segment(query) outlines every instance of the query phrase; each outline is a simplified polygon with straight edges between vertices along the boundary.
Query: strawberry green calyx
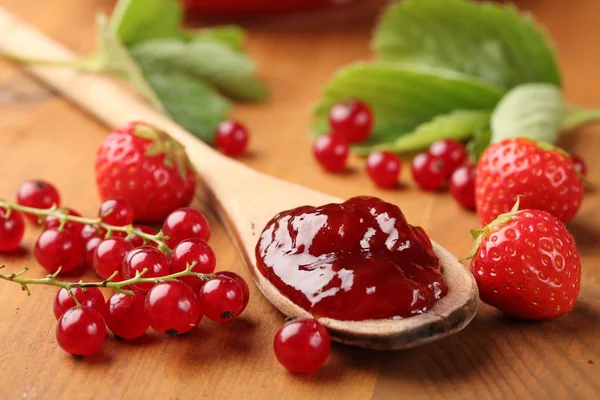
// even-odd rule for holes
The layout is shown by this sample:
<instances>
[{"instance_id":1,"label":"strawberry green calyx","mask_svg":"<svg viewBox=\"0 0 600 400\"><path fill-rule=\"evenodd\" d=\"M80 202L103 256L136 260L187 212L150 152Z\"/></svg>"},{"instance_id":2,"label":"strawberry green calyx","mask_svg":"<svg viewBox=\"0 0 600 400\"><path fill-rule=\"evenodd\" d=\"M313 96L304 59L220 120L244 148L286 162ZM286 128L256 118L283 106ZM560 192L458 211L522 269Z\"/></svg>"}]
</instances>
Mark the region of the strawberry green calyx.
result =
<instances>
[{"instance_id":1,"label":"strawberry green calyx","mask_svg":"<svg viewBox=\"0 0 600 400\"><path fill-rule=\"evenodd\" d=\"M489 234L493 230L497 227L501 226L509 222L512 218L514 216L523 210L519 210L520 196L517 196L517 200L512 208L509 212L501 214L493 221L480 230L471 229L471 234L475 240L474 246L468 256L462 259L461 261L467 260L471 260L476 254L480 247L481 243Z\"/></svg>"},{"instance_id":2,"label":"strawberry green calyx","mask_svg":"<svg viewBox=\"0 0 600 400\"><path fill-rule=\"evenodd\" d=\"M550 151L558 153L570 158L570 155L564 150L563 149L552 144L544 141L538 141L532 140L537 146L537 147L543 151Z\"/></svg>"},{"instance_id":3,"label":"strawberry green calyx","mask_svg":"<svg viewBox=\"0 0 600 400\"><path fill-rule=\"evenodd\" d=\"M187 178L187 171L190 170L196 172L188 157L184 146L165 132L151 125L143 123L135 123L132 131L132 135L145 139L151 142L146 151L146 155L150 157L164 154L164 165L169 168L176 166L179 175L184 182Z\"/></svg>"}]
</instances>

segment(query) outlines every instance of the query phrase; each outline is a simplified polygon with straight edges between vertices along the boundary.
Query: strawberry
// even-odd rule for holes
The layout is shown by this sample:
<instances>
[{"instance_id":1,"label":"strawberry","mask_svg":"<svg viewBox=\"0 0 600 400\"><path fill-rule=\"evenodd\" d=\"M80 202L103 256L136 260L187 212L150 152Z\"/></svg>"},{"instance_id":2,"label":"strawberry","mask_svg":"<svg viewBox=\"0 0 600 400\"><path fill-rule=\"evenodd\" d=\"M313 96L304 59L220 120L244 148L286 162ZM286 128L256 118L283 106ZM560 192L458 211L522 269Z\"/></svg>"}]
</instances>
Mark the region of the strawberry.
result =
<instances>
[{"instance_id":1,"label":"strawberry","mask_svg":"<svg viewBox=\"0 0 600 400\"><path fill-rule=\"evenodd\" d=\"M477 236L475 248L468 258L472 258L471 270L478 284L481 300L508 315L522 319L541 320L554 318L567 313L573 309L579 293L581 273L579 254L573 238L562 222L545 211L527 209L503 214L479 232L474 232Z\"/></svg>"},{"instance_id":2,"label":"strawberry","mask_svg":"<svg viewBox=\"0 0 600 400\"><path fill-rule=\"evenodd\" d=\"M546 211L565 223L571 220L579 208L583 198L583 182L576 171L569 155L547 143L537 142L523 138L510 138L491 145L482 155L477 165L476 178L476 207L479 218L484 226L501 214L508 212L519 196L521 207Z\"/></svg>"},{"instance_id":3,"label":"strawberry","mask_svg":"<svg viewBox=\"0 0 600 400\"><path fill-rule=\"evenodd\" d=\"M117 129L106 137L97 152L95 167L96 181L100 196L103 201L109 199L121 199L126 201L132 206L136 221L162 221L170 212L189 204L194 194L196 183L196 175L182 145L165 133L143 122L134 122L124 127Z\"/></svg>"}]
</instances>

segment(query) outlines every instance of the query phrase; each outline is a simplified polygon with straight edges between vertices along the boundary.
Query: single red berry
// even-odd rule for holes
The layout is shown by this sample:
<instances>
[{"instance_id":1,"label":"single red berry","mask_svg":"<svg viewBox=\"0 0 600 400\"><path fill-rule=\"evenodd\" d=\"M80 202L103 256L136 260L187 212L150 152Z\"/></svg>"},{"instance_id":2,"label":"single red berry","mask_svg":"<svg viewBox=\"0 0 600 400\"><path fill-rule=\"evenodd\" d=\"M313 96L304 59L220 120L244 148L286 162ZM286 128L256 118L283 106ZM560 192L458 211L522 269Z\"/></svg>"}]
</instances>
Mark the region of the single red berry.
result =
<instances>
[{"instance_id":1,"label":"single red berry","mask_svg":"<svg viewBox=\"0 0 600 400\"><path fill-rule=\"evenodd\" d=\"M446 178L446 172L444 168L444 163L440 160L428 153L421 153L413 158L411 165L411 171L415 182L421 189L430 191L437 190L443 185Z\"/></svg>"},{"instance_id":2,"label":"single red berry","mask_svg":"<svg viewBox=\"0 0 600 400\"><path fill-rule=\"evenodd\" d=\"M134 122L113 132L107 136L97 152L95 166L96 181L101 199L122 199L129 203L137 221L161 221L173 210L188 205L193 197L196 184L196 176L183 146L165 133L150 125L140 122Z\"/></svg>"},{"instance_id":3,"label":"single red berry","mask_svg":"<svg viewBox=\"0 0 600 400\"><path fill-rule=\"evenodd\" d=\"M357 143L365 141L370 136L373 123L373 115L369 107L363 102L356 100L349 100L335 105L330 109L329 120L331 131L335 134L341 136L350 143Z\"/></svg>"},{"instance_id":4,"label":"single red berry","mask_svg":"<svg viewBox=\"0 0 600 400\"><path fill-rule=\"evenodd\" d=\"M106 328L102 315L92 308L82 306L80 307L74 307L68 310L60 317L56 330L56 337L60 346L64 351L77 356L88 356L98 351L102 346L105 340L106 334Z\"/></svg>"},{"instance_id":5,"label":"single red berry","mask_svg":"<svg viewBox=\"0 0 600 400\"><path fill-rule=\"evenodd\" d=\"M145 245L145 244L153 246L157 244L153 242L145 243L144 239L139 236L135 235L129 239L130 242L133 248L139 247ZM134 224L134 227L138 230L144 233L152 235L156 235L158 231L154 228L148 225Z\"/></svg>"},{"instance_id":6,"label":"single red berry","mask_svg":"<svg viewBox=\"0 0 600 400\"><path fill-rule=\"evenodd\" d=\"M186 270L187 266L195 262L196 263L192 270L193 272L207 274L214 272L216 265L216 257L211 247L204 241L200 239L188 239L181 242L175 246L171 255L171 273L176 273ZM198 291L204 285L204 281L192 276L181 277L180 280L188 284L193 290Z\"/></svg>"},{"instance_id":7,"label":"single red berry","mask_svg":"<svg viewBox=\"0 0 600 400\"><path fill-rule=\"evenodd\" d=\"M396 185L401 169L401 163L399 158L393 153L382 151L378 151L371 153L367 159L367 175L374 181L376 185L382 188L391 188Z\"/></svg>"},{"instance_id":8,"label":"single red berry","mask_svg":"<svg viewBox=\"0 0 600 400\"><path fill-rule=\"evenodd\" d=\"M569 222L577 212L582 202L584 193L583 182L578 175L570 157L562 151L548 144L523 138L510 138L493 144L487 148L478 161L476 175L476 206L478 215L483 225L490 223L499 215L510 211L519 196L521 209L537 209L549 212L564 223Z\"/></svg>"},{"instance_id":9,"label":"single red berry","mask_svg":"<svg viewBox=\"0 0 600 400\"><path fill-rule=\"evenodd\" d=\"M580 157L576 155L571 155L571 159L573 163L575 170L580 174L585 177L587 174L587 166L584 160Z\"/></svg>"},{"instance_id":10,"label":"single red berry","mask_svg":"<svg viewBox=\"0 0 600 400\"><path fill-rule=\"evenodd\" d=\"M81 231L80 236L80 237L84 243L86 241L93 237L104 238L106 231L102 228L95 226L88 225L84 225ZM113 236L116 233L121 233L119 232L113 232Z\"/></svg>"},{"instance_id":11,"label":"single red berry","mask_svg":"<svg viewBox=\"0 0 600 400\"><path fill-rule=\"evenodd\" d=\"M331 172L337 172L342 170L345 168L348 157L349 149L348 143L340 137L331 134L327 134L316 139L313 146L313 152L316 159L325 170Z\"/></svg>"},{"instance_id":12,"label":"single red berry","mask_svg":"<svg viewBox=\"0 0 600 400\"><path fill-rule=\"evenodd\" d=\"M141 273L145 268L146 272L143 276L145 278L151 278L164 276L170 273L169 259L161 252L155 248L150 246L143 246L132 250L127 254L123 263L123 275L125 279L135 278L136 273ZM131 286L141 293L147 293L154 285L154 283L139 283Z\"/></svg>"},{"instance_id":13,"label":"single red berry","mask_svg":"<svg viewBox=\"0 0 600 400\"><path fill-rule=\"evenodd\" d=\"M449 183L450 191L455 200L464 208L470 210L475 210L475 187L476 167L473 165L463 165L455 170L451 176Z\"/></svg>"},{"instance_id":14,"label":"single red berry","mask_svg":"<svg viewBox=\"0 0 600 400\"><path fill-rule=\"evenodd\" d=\"M102 240L97 246L94 255L92 265L97 274L104 279L106 279L113 275L116 271L120 273L113 280L124 280L121 270L124 259L127 253L131 248L131 244L121 237L112 237Z\"/></svg>"},{"instance_id":15,"label":"single red berry","mask_svg":"<svg viewBox=\"0 0 600 400\"><path fill-rule=\"evenodd\" d=\"M23 238L25 230L25 225L23 216L19 211L13 210L8 214L6 209L0 207L0 252L11 252L17 250L19 247Z\"/></svg>"},{"instance_id":16,"label":"single red berry","mask_svg":"<svg viewBox=\"0 0 600 400\"><path fill-rule=\"evenodd\" d=\"M71 231L79 237L85 225L75 222L71 221L67 221L62 229L65 229ZM50 215L51 216L46 216L44 224L44 229L58 229L61 224L60 219L54 216ZM58 211L60 214L73 216L77 217L81 217L81 214L76 211L69 208L59 209Z\"/></svg>"},{"instance_id":17,"label":"single red berry","mask_svg":"<svg viewBox=\"0 0 600 400\"><path fill-rule=\"evenodd\" d=\"M429 153L436 158L442 161L445 174L446 177L451 176L453 172L467 161L468 153L462 143L456 140L448 139L441 139L432 144L429 149Z\"/></svg>"},{"instance_id":18,"label":"single red berry","mask_svg":"<svg viewBox=\"0 0 600 400\"><path fill-rule=\"evenodd\" d=\"M527 209L502 215L482 230L472 253L471 270L477 282L481 299L506 314L518 318L536 320L551 319L567 313L574 308L580 289L581 270L579 254L573 238L562 222L545 211Z\"/></svg>"},{"instance_id":19,"label":"single red berry","mask_svg":"<svg viewBox=\"0 0 600 400\"><path fill-rule=\"evenodd\" d=\"M239 313L240 314L245 310L249 302L249 298L250 296L248 284L246 282L242 277L235 273L230 271L220 271L215 274L218 276L226 276L234 280L238 283L242 289L243 295L243 304Z\"/></svg>"},{"instance_id":20,"label":"single red berry","mask_svg":"<svg viewBox=\"0 0 600 400\"><path fill-rule=\"evenodd\" d=\"M116 293L109 298L106 302L104 312L106 324L116 337L129 340L137 338L141 336L146 332L150 325L149 319L145 311L145 298L142 294L136 293L132 295L121 293Z\"/></svg>"},{"instance_id":21,"label":"single red berry","mask_svg":"<svg viewBox=\"0 0 600 400\"><path fill-rule=\"evenodd\" d=\"M54 186L47 182L39 180L30 180L32 181L27 181L20 185L17 192L17 202L19 205L41 209L47 209L53 206L60 206L60 194ZM32 223L39 224L42 222L38 216L31 214L24 214Z\"/></svg>"},{"instance_id":22,"label":"single red berry","mask_svg":"<svg viewBox=\"0 0 600 400\"><path fill-rule=\"evenodd\" d=\"M275 354L278 360L285 368L294 373L310 373L319 369L326 361L330 352L330 337L327 331L317 320L311 319L298 319L285 323L278 331L274 340L274 348Z\"/></svg>"},{"instance_id":23,"label":"single red berry","mask_svg":"<svg viewBox=\"0 0 600 400\"><path fill-rule=\"evenodd\" d=\"M249 133L245 126L238 122L234 121L224 121L219 124L215 134L215 143L218 150L230 156L236 157L242 155L246 150L249 139Z\"/></svg>"},{"instance_id":24,"label":"single red berry","mask_svg":"<svg viewBox=\"0 0 600 400\"><path fill-rule=\"evenodd\" d=\"M87 266L93 268L93 262L95 253L98 246L103 240L102 238L98 237L92 237L85 242L84 247L84 260Z\"/></svg>"},{"instance_id":25,"label":"single red berry","mask_svg":"<svg viewBox=\"0 0 600 400\"><path fill-rule=\"evenodd\" d=\"M104 315L104 306L105 300L101 291L95 287L83 288L76 288L72 289L72 293L78 300L81 306L92 308L102 315ZM62 288L57 292L53 305L53 311L57 320L68 310L77 306L76 302L66 289Z\"/></svg>"},{"instance_id":26,"label":"single red berry","mask_svg":"<svg viewBox=\"0 0 600 400\"><path fill-rule=\"evenodd\" d=\"M216 322L225 322L230 320L237 316L241 313L244 302L244 295L243 290L235 280L229 277L222 275L218 275L207 281L202 287L199 292L199 297L202 309L206 317Z\"/></svg>"},{"instance_id":27,"label":"single red berry","mask_svg":"<svg viewBox=\"0 0 600 400\"><path fill-rule=\"evenodd\" d=\"M210 227L207 220L200 212L190 208L181 208L168 215L163 224L162 231L168 237L167 244L172 249L183 240L196 238L208 242L210 235Z\"/></svg>"},{"instance_id":28,"label":"single red berry","mask_svg":"<svg viewBox=\"0 0 600 400\"><path fill-rule=\"evenodd\" d=\"M199 299L194 292L187 284L177 281L167 281L158 284L151 289L146 296L145 309L150 321L150 326L157 331L171 335L183 334L189 331L200 322L202 315Z\"/></svg>"},{"instance_id":29,"label":"single red berry","mask_svg":"<svg viewBox=\"0 0 600 400\"><path fill-rule=\"evenodd\" d=\"M101 204L99 210L98 215L105 224L116 226L123 226L132 224L134 220L134 211L127 201L119 199L108 199Z\"/></svg>"},{"instance_id":30,"label":"single red berry","mask_svg":"<svg viewBox=\"0 0 600 400\"><path fill-rule=\"evenodd\" d=\"M61 272L68 272L76 268L81 261L83 253L81 239L72 232L67 230L59 231L56 229L48 229L43 231L36 242L34 250L34 255L39 264L51 273L55 273L61 266Z\"/></svg>"}]
</instances>

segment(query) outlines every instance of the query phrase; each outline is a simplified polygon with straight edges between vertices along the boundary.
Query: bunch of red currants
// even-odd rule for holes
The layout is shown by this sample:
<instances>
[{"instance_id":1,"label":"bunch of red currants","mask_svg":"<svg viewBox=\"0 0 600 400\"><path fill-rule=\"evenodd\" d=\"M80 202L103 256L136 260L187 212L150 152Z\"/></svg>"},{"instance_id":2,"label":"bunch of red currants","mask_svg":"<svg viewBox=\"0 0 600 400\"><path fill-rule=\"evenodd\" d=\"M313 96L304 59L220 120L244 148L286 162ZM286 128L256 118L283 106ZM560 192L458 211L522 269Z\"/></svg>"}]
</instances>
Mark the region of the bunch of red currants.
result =
<instances>
[{"instance_id":1,"label":"bunch of red currants","mask_svg":"<svg viewBox=\"0 0 600 400\"><path fill-rule=\"evenodd\" d=\"M100 349L106 338L106 326L117 338L134 339L141 336L151 327L157 331L173 335L188 332L198 324L203 316L217 322L229 321L243 312L249 301L249 288L243 278L232 272L225 271L214 273L217 258L207 242L210 236L210 226L202 213L190 208L177 209L166 218L160 230L144 225L133 225L134 215L129 203L118 199L108 199L101 204L97 219L87 219L69 208L60 208L60 196L54 185L41 181L27 181L18 190L16 207L0 207L0 251L7 252L14 251L20 246L25 230L24 217L43 228L35 244L34 255L39 264L54 276L75 271L81 264L90 267L107 282L124 282L107 301L95 284L77 284L59 289L54 302L54 313L59 322L56 331L57 341L64 350L74 355L83 356L92 354Z\"/></svg>"}]
</instances>

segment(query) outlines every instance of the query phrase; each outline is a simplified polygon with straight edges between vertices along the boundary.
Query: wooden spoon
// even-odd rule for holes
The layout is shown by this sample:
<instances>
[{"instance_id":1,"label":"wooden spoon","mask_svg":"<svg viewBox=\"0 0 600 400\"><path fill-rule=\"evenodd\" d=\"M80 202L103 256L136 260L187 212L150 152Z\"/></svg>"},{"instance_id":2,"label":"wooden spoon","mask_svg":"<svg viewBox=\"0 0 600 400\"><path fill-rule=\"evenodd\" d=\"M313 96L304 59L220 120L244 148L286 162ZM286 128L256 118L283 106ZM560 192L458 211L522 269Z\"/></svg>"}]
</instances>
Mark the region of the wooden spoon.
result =
<instances>
[{"instance_id":1,"label":"wooden spoon","mask_svg":"<svg viewBox=\"0 0 600 400\"><path fill-rule=\"evenodd\" d=\"M109 78L53 67L30 67L31 73L85 109L110 127L117 127L133 120L144 120L166 131L184 145L208 191L209 197L250 270L259 289L272 304L287 316L307 317L311 315L283 296L256 268L254 250L259 236L266 223L278 212L304 205L316 206L342 200L310 189L261 174L217 153L170 120L152 109L140 98ZM377 349L402 349L424 344L458 331L465 327L475 315L478 305L478 292L473 277L458 260L438 244L432 243L443 266L444 276L449 288L447 296L437 302L430 311L413 317L399 320L373 320L354 322L320 318L320 322L329 330L334 340L352 345ZM0 7L0 50L17 56L69 61L76 58L74 53L29 26Z\"/></svg>"}]
</instances>

